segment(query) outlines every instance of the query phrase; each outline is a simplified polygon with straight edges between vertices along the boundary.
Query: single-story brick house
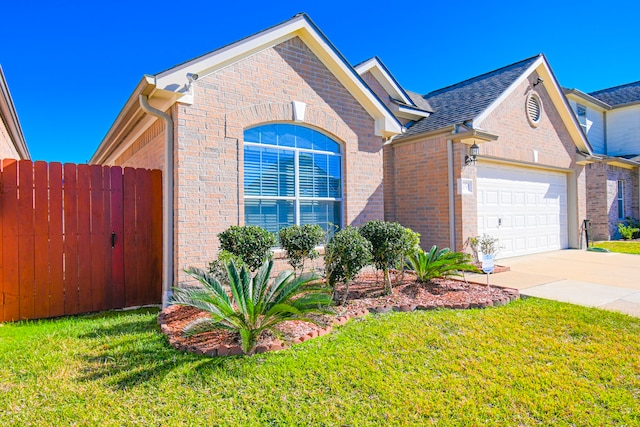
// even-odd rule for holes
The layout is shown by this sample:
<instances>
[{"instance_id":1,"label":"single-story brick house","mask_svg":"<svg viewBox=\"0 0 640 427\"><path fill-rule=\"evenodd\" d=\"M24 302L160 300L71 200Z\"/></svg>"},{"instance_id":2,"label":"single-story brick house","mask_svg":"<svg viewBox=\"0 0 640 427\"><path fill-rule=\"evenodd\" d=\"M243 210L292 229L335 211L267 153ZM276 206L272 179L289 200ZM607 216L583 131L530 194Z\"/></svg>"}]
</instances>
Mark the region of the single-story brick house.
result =
<instances>
[{"instance_id":1,"label":"single-story brick house","mask_svg":"<svg viewBox=\"0 0 640 427\"><path fill-rule=\"evenodd\" d=\"M30 159L30 154L27 147L23 133L7 83L2 69L0 66L0 159L21 159L26 160Z\"/></svg>"},{"instance_id":2,"label":"single-story brick house","mask_svg":"<svg viewBox=\"0 0 640 427\"><path fill-rule=\"evenodd\" d=\"M628 217L640 219L640 102L640 81L593 92L588 94L577 89L565 89L565 93L582 128L589 140L593 149L593 162L587 166L587 216L591 221L591 230L594 240L604 240L619 237L618 223L625 222Z\"/></svg>"},{"instance_id":3,"label":"single-story brick house","mask_svg":"<svg viewBox=\"0 0 640 427\"><path fill-rule=\"evenodd\" d=\"M468 238L485 232L501 239L503 257L580 246L580 223L586 216L585 165L591 162L591 148L545 58L540 55L423 96L403 89L378 57L352 67L310 19L302 13L285 22L160 73L143 77L91 159L91 163L162 169L164 193L164 280L165 300L172 285L186 279L181 270L191 265L203 266L218 254L217 234L234 224L257 224L274 231L288 224L358 225L375 218L397 221L421 233L424 247L434 244L461 249ZM471 145L478 144L480 153L475 162L465 162Z\"/></svg>"},{"instance_id":4,"label":"single-story brick house","mask_svg":"<svg viewBox=\"0 0 640 427\"><path fill-rule=\"evenodd\" d=\"M181 270L191 265L202 266L216 257L218 248L217 234L232 225L252 223L274 231L287 224L302 223L336 224L342 226L384 218L383 163L383 144L402 131L402 126L339 52L307 16L300 14L285 22L160 73L146 76L141 80L92 158L91 163L162 169L164 192L164 280L165 300L172 285L186 279Z\"/></svg>"}]
</instances>

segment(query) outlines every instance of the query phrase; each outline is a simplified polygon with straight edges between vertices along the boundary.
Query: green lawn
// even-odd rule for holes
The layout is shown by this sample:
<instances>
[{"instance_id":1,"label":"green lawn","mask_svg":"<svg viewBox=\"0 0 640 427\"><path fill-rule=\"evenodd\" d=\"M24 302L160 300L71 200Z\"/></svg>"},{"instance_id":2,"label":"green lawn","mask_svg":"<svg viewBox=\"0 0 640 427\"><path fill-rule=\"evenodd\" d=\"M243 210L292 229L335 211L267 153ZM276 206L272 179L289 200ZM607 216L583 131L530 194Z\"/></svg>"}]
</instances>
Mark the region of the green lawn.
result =
<instances>
[{"instance_id":1,"label":"green lawn","mask_svg":"<svg viewBox=\"0 0 640 427\"><path fill-rule=\"evenodd\" d=\"M348 425L352 426L409 425L640 425L640 320L619 314L530 298L504 307L480 310L392 313L353 320L325 336L284 351L253 356L214 359L173 351L158 330L155 310L147 310L0 326L0 426L132 425L151 426L190 425Z\"/></svg>"},{"instance_id":2,"label":"green lawn","mask_svg":"<svg viewBox=\"0 0 640 427\"><path fill-rule=\"evenodd\" d=\"M631 254L640 254L640 241L603 241L601 242L594 242L593 246L595 247L608 249L609 251L614 252L624 253Z\"/></svg>"}]
</instances>

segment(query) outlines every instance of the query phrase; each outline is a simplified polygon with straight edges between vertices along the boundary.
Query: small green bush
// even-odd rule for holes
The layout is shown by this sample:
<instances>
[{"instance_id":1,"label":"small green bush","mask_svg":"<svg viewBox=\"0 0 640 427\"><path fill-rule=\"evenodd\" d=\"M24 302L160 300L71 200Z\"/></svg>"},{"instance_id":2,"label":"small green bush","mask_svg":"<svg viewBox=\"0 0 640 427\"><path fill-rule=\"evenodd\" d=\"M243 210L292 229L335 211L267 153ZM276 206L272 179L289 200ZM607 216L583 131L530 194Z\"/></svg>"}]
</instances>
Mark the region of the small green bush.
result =
<instances>
[{"instance_id":1,"label":"small green bush","mask_svg":"<svg viewBox=\"0 0 640 427\"><path fill-rule=\"evenodd\" d=\"M257 270L266 260L270 259L272 255L271 250L276 244L276 240L275 235L258 226L232 226L218 235L222 249L241 258L251 271Z\"/></svg>"},{"instance_id":2,"label":"small green bush","mask_svg":"<svg viewBox=\"0 0 640 427\"><path fill-rule=\"evenodd\" d=\"M355 227L348 226L335 234L325 247L325 262L327 282L333 290L333 297L336 298L336 284L342 281L345 285L345 292L342 301L343 305L346 301L350 282L358 274L360 270L371 262L372 258L371 254L372 248L371 243L362 236Z\"/></svg>"},{"instance_id":3,"label":"small green bush","mask_svg":"<svg viewBox=\"0 0 640 427\"><path fill-rule=\"evenodd\" d=\"M324 230L318 225L306 224L301 226L295 225L283 228L279 232L280 245L286 252L290 264L296 273L302 273L304 270L304 264L307 259L312 260L318 257L318 253L315 249L322 241L324 237Z\"/></svg>"},{"instance_id":4,"label":"small green bush","mask_svg":"<svg viewBox=\"0 0 640 427\"><path fill-rule=\"evenodd\" d=\"M630 240L634 238L634 235L640 231L640 228L636 228L631 225L627 225L623 223L618 223L617 225L621 236L623 240Z\"/></svg>"},{"instance_id":5,"label":"small green bush","mask_svg":"<svg viewBox=\"0 0 640 427\"><path fill-rule=\"evenodd\" d=\"M415 250L416 245L415 240L418 235L400 224L395 222L388 222L377 220L366 222L359 230L361 235L367 239L372 245L372 255L376 268L384 271L384 283L386 294L392 294L392 288L388 270L399 265L403 262L405 256Z\"/></svg>"},{"instance_id":6,"label":"small green bush","mask_svg":"<svg viewBox=\"0 0 640 427\"><path fill-rule=\"evenodd\" d=\"M445 248L440 250L434 244L428 253L422 250L416 251L408 257L409 262L417 277L417 280L424 283L436 278L445 278L453 276L461 276L460 271L480 272L472 262L471 255L461 252L451 252L449 248Z\"/></svg>"}]
</instances>

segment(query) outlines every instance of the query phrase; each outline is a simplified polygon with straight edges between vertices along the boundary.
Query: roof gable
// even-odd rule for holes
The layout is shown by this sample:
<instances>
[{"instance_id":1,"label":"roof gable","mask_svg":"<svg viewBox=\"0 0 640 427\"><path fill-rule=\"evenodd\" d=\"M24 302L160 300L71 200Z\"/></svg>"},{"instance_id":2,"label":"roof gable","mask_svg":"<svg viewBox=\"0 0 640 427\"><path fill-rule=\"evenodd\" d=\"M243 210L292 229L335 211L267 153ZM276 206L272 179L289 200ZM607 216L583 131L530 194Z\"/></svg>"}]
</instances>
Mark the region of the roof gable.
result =
<instances>
[{"instance_id":1,"label":"roof gable","mask_svg":"<svg viewBox=\"0 0 640 427\"><path fill-rule=\"evenodd\" d=\"M184 103L192 103L192 95L190 88L192 81L207 74L212 73L262 50L272 47L298 36L362 106L376 120L376 135L387 137L400 133L402 128L394 116L375 95L341 54L306 14L298 14L289 20L233 43L162 72L154 76L156 89L172 92Z\"/></svg>"},{"instance_id":2,"label":"roof gable","mask_svg":"<svg viewBox=\"0 0 640 427\"><path fill-rule=\"evenodd\" d=\"M472 121L496 101L540 56L536 56L502 68L429 93L422 97L433 108L433 114L428 118L420 120L407 130L405 137L435 130Z\"/></svg>"},{"instance_id":3,"label":"roof gable","mask_svg":"<svg viewBox=\"0 0 640 427\"><path fill-rule=\"evenodd\" d=\"M482 121L523 82L533 73L537 73L549 94L577 148L581 151L591 154L591 147L568 103L563 91L544 56L541 54L436 91L424 95L424 97L434 109L434 113L429 117L416 122L400 139L462 124L480 130Z\"/></svg>"}]
</instances>

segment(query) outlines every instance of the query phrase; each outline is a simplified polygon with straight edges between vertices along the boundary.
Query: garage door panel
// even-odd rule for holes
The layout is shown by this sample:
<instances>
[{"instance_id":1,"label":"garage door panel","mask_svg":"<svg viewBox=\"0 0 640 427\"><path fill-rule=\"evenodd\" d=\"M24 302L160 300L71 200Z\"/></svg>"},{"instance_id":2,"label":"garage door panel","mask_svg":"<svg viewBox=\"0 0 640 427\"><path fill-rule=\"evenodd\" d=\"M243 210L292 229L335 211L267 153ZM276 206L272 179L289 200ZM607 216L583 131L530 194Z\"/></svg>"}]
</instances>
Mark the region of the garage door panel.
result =
<instances>
[{"instance_id":1,"label":"garage door panel","mask_svg":"<svg viewBox=\"0 0 640 427\"><path fill-rule=\"evenodd\" d=\"M502 258L559 249L568 247L567 220L567 206L566 175L562 173L537 169L491 165L477 165L478 220L479 234L485 233L498 238L503 248L498 255Z\"/></svg>"}]
</instances>

